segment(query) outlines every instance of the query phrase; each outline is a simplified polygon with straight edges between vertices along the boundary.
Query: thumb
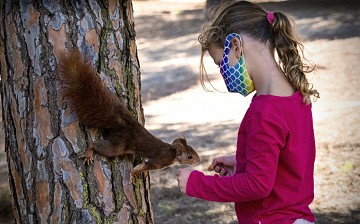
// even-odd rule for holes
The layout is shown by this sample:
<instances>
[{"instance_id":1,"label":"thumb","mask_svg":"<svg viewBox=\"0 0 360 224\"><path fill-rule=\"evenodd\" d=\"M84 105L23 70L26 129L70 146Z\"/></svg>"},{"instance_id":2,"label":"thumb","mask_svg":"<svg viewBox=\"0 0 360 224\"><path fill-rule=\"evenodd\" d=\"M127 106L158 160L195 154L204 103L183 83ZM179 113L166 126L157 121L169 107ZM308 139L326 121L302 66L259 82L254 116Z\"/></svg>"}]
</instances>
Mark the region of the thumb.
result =
<instances>
[{"instance_id":1,"label":"thumb","mask_svg":"<svg viewBox=\"0 0 360 224\"><path fill-rule=\"evenodd\" d=\"M219 164L222 164L223 162L223 158L221 157L216 157L218 158L214 158L212 162L212 166L214 166L214 167Z\"/></svg>"}]
</instances>

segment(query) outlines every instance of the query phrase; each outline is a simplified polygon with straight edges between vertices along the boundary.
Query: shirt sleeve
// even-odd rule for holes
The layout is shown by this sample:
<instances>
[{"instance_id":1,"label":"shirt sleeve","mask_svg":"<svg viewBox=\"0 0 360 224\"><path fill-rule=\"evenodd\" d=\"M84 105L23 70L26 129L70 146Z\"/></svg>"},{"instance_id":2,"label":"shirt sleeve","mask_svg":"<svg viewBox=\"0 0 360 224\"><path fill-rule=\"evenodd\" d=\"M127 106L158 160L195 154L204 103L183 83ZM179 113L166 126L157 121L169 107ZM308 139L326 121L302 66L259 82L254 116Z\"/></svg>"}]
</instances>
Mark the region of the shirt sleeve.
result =
<instances>
[{"instance_id":1,"label":"shirt sleeve","mask_svg":"<svg viewBox=\"0 0 360 224\"><path fill-rule=\"evenodd\" d=\"M274 184L280 151L286 145L286 132L280 123L270 117L266 117L262 114L255 114L246 120L246 160L245 171L240 173L236 173L232 176L228 177L222 177L218 175L210 176L198 171L193 171L189 177L186 190L187 195L211 201L224 202L239 202L262 199L269 195Z\"/></svg>"}]
</instances>

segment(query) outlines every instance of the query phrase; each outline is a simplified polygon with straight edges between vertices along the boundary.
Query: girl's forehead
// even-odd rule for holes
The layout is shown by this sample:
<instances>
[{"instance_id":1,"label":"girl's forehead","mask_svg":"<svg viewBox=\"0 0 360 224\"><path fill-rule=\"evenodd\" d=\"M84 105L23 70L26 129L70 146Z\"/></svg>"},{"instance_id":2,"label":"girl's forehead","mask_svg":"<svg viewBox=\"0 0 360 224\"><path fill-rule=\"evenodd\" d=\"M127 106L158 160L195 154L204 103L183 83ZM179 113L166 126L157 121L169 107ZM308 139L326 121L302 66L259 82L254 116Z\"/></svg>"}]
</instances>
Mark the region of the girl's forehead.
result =
<instances>
[{"instance_id":1,"label":"girl's forehead","mask_svg":"<svg viewBox=\"0 0 360 224\"><path fill-rule=\"evenodd\" d=\"M210 46L210 48L208 50L209 55L213 58L215 58L222 57L223 53L223 48L220 48L216 46Z\"/></svg>"},{"instance_id":2,"label":"girl's forehead","mask_svg":"<svg viewBox=\"0 0 360 224\"><path fill-rule=\"evenodd\" d=\"M220 53L222 55L224 48L219 46L216 44L211 44L208 50L209 54L216 54Z\"/></svg>"}]
</instances>

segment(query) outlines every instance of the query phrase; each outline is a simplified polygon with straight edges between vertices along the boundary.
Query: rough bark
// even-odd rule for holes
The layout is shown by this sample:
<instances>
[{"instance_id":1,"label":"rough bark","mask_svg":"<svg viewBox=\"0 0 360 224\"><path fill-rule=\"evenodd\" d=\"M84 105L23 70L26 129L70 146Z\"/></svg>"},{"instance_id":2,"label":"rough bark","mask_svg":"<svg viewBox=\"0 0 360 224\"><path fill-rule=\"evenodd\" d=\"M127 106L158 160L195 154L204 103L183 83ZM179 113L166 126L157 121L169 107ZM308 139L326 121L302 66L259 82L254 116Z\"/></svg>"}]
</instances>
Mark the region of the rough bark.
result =
<instances>
[{"instance_id":1,"label":"rough bark","mask_svg":"<svg viewBox=\"0 0 360 224\"><path fill-rule=\"evenodd\" d=\"M93 165L84 166L79 158L84 152L89 142L101 134L97 131L88 129L77 122L77 118L61 97L61 86L57 79L57 60L63 51L78 46L83 53L87 53L104 82L127 104L129 109L139 121L143 123L143 118L140 94L140 73L136 47L132 4L130 0L114 1L91 0L71 1L55 1L47 0L39 1L0 1L0 49L1 91L5 140L14 215L17 223L153 223L149 191L149 177L141 176L131 185L129 181L129 172L138 158L125 157L110 159L96 155Z\"/></svg>"}]
</instances>

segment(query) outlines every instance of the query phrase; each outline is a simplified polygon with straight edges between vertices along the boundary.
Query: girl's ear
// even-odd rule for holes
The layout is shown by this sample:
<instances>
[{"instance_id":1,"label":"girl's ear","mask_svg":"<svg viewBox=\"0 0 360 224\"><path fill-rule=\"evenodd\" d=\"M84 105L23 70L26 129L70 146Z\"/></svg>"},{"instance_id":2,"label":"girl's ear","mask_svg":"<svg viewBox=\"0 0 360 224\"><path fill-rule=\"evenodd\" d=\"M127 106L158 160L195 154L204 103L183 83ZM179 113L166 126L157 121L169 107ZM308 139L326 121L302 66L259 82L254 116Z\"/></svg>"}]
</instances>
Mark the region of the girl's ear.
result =
<instances>
[{"instance_id":1,"label":"girl's ear","mask_svg":"<svg viewBox=\"0 0 360 224\"><path fill-rule=\"evenodd\" d=\"M231 48L234 52L237 59L240 59L242 49L241 48L241 42L240 42L241 40L236 37L234 37L233 39L232 37L231 44Z\"/></svg>"}]
</instances>

